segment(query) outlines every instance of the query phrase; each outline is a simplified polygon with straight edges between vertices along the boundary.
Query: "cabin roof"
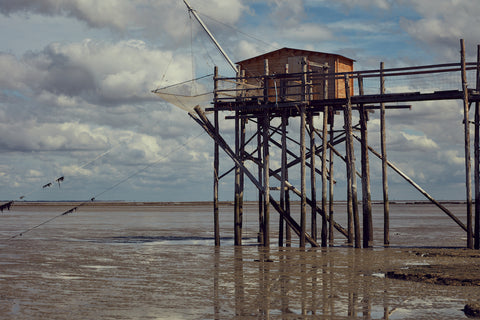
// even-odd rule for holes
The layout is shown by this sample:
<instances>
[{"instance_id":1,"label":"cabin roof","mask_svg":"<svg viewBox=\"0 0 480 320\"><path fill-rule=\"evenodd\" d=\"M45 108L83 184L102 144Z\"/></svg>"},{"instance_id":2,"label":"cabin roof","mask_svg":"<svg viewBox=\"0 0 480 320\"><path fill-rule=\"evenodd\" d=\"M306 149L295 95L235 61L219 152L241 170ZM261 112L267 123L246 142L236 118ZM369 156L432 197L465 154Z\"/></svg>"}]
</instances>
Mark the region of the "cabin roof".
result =
<instances>
[{"instance_id":1,"label":"cabin roof","mask_svg":"<svg viewBox=\"0 0 480 320\"><path fill-rule=\"evenodd\" d=\"M249 61L258 59L263 57L267 57L273 55L277 53L283 53L284 51L288 52L293 53L297 56L299 55L306 54L313 55L322 54L339 57L339 58L343 58L351 61L354 62L355 60L341 55L329 53L314 51L298 49L296 49L284 47L280 49L266 53L250 58L237 62L235 63L238 64L242 64Z\"/></svg>"}]
</instances>

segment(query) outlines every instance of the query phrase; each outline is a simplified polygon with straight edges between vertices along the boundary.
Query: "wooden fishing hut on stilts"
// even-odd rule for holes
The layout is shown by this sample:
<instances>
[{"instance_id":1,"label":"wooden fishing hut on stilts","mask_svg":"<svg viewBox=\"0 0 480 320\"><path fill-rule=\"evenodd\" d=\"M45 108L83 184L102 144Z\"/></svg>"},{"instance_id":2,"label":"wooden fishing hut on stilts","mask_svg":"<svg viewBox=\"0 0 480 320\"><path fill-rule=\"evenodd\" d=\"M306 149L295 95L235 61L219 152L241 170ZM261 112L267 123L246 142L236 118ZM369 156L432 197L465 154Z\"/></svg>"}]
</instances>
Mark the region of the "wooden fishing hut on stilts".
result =
<instances>
[{"instance_id":1,"label":"wooden fishing hut on stilts","mask_svg":"<svg viewBox=\"0 0 480 320\"><path fill-rule=\"evenodd\" d=\"M356 247L370 247L374 244L370 187L369 153L381 159L384 214L384 244L389 245L389 207L387 173L388 167L397 173L446 214L467 233L467 248L480 248L480 206L473 205L471 186L470 127L474 127L474 151L475 203L480 203L479 158L480 126L480 45L477 62L466 63L464 41L460 40L461 54L459 63L432 65L386 69L382 62L377 70L353 71L353 60L339 55L285 48L239 62L236 78L221 77L215 67L214 76L213 106L204 110L214 114L213 124L199 106L190 115L214 139L214 216L215 244L220 246L219 221L219 180L226 175L219 172L219 152L220 148L233 160L235 176L234 229L235 245L242 245L244 180L246 176L258 190L259 244L270 247L270 215L272 207L279 215L278 246L290 245L293 231L299 238L300 247L310 246L326 246L333 241L334 230L338 231L348 242ZM465 157L467 221L463 222L387 159L386 138L386 110L411 108L400 103L438 100L462 100L464 112ZM450 90L386 93L385 79L408 76L454 74L461 89ZM343 227L334 221L339 212L333 211L334 189L333 158L344 161L347 179L347 226ZM368 128L369 112L380 110L380 153L368 145ZM223 137L220 126L220 113L229 111L235 113L224 118L235 122L235 142L231 147ZM374 94L365 94L364 80L377 81L379 90ZM300 200L300 216L294 216L290 211L291 195ZM288 130L289 122L294 118L299 120L300 132L294 134ZM289 180L295 167L300 173L300 186L293 185ZM256 123L257 130L250 136L246 135L245 127L246 121ZM272 167L271 151L273 147L279 151L278 167ZM467 71L475 74L475 90L467 86ZM355 140L360 144L360 166L354 151ZM334 128L334 117L343 117L343 127ZM475 103L475 120L471 123L469 115L472 103ZM359 112L358 123L352 123L352 112ZM307 230L307 215L310 219L310 230ZM321 176L321 184L317 185L317 175ZM357 176L362 186L357 189ZM362 204L360 220L359 196ZM322 123L317 128L315 119ZM287 162L287 156L294 159Z\"/></svg>"}]
</instances>

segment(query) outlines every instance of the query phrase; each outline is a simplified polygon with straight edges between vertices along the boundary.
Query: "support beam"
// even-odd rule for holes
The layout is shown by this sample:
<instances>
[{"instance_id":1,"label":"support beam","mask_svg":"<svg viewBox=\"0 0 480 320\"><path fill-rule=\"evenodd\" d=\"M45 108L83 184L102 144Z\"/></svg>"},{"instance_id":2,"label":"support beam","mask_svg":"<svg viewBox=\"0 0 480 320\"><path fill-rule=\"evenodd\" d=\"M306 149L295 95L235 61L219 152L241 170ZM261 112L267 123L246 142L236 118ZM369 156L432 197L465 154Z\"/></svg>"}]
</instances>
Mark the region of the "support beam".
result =
<instances>
[{"instance_id":1,"label":"support beam","mask_svg":"<svg viewBox=\"0 0 480 320\"><path fill-rule=\"evenodd\" d=\"M281 128L281 170L280 193L280 206L285 213L288 214L288 211L286 209L286 191L289 191L286 187L285 181L287 180L287 170L288 170L286 166L287 162L287 128L288 116L285 114L283 114L281 120L282 121ZM283 215L279 219L279 236L278 241L279 247L283 247L284 243L284 224L285 226Z\"/></svg>"},{"instance_id":2,"label":"support beam","mask_svg":"<svg viewBox=\"0 0 480 320\"><path fill-rule=\"evenodd\" d=\"M258 216L259 228L257 238L259 244L263 244L263 229L262 227L264 223L263 199L264 198L263 189L259 187L258 192ZM262 126L261 121L257 120L257 158L262 160ZM260 160L257 165L257 174L258 180L260 185L263 185L263 166Z\"/></svg>"},{"instance_id":3,"label":"support beam","mask_svg":"<svg viewBox=\"0 0 480 320\"><path fill-rule=\"evenodd\" d=\"M306 108L304 103L300 107L300 164L301 195L300 219L301 223L300 248L305 248L306 218L306 171L305 167L306 157L305 138L306 122ZM301 100L305 103L307 100L308 89L307 88L307 61L305 56L302 59L302 96Z\"/></svg>"},{"instance_id":4,"label":"support beam","mask_svg":"<svg viewBox=\"0 0 480 320\"><path fill-rule=\"evenodd\" d=\"M373 232L372 209L371 201L370 180L370 172L368 152L368 133L367 128L368 112L362 104L359 107L361 134L361 164L362 168L361 172L362 182L362 193L363 237L363 247L368 248L373 246ZM363 95L364 92L363 87L363 77L358 77L359 91L359 95Z\"/></svg>"},{"instance_id":5,"label":"support beam","mask_svg":"<svg viewBox=\"0 0 480 320\"><path fill-rule=\"evenodd\" d=\"M263 159L263 191L263 206L264 216L262 229L263 235L263 247L269 247L270 245L270 193L270 182L269 184L270 171L269 167L270 163L269 144L269 126L270 120L268 114L263 117L262 135L263 135L262 141Z\"/></svg>"},{"instance_id":6,"label":"support beam","mask_svg":"<svg viewBox=\"0 0 480 320\"><path fill-rule=\"evenodd\" d=\"M466 71L465 55L465 51L464 40L462 39L460 40L461 52L461 71L462 81L463 95L464 117L464 128L465 150L465 157L466 193L467 215L467 248L473 248L472 216L472 204L471 181L471 166L470 143L470 132L469 109L469 104L468 89Z\"/></svg>"},{"instance_id":7,"label":"support beam","mask_svg":"<svg viewBox=\"0 0 480 320\"><path fill-rule=\"evenodd\" d=\"M315 136L314 117L313 113L308 113L308 120L310 148L311 152L310 153L310 187L311 193L310 197L313 203L317 203L316 177L316 171L315 173L316 163L316 153L313 151L316 150L315 140ZM316 206L311 206L311 234L314 240L317 241L317 221Z\"/></svg>"},{"instance_id":8,"label":"support beam","mask_svg":"<svg viewBox=\"0 0 480 320\"><path fill-rule=\"evenodd\" d=\"M474 230L474 249L480 249L480 104L477 100L475 103L475 117L474 126L475 130L474 147L474 162L475 204L475 215L474 219L475 223ZM476 90L479 91L480 89L480 45L477 45L477 57L476 80Z\"/></svg>"},{"instance_id":9,"label":"support beam","mask_svg":"<svg viewBox=\"0 0 480 320\"><path fill-rule=\"evenodd\" d=\"M334 154L333 147L330 147L329 157L330 171L329 169L330 174L329 179L329 218L330 216L329 223L329 239L330 245L333 245L334 237L333 227L334 215L334 158ZM330 134L330 143L333 143L334 137L334 113L329 110Z\"/></svg>"},{"instance_id":10,"label":"support beam","mask_svg":"<svg viewBox=\"0 0 480 320\"><path fill-rule=\"evenodd\" d=\"M216 140L214 140L214 181L213 192L214 230L214 239L215 246L220 246L219 216L219 200L218 196L219 192L219 146ZM218 67L214 67L214 101L215 103L218 97L216 93L218 85ZM219 125L218 110L214 110L214 121L215 135L219 135Z\"/></svg>"},{"instance_id":11,"label":"support beam","mask_svg":"<svg viewBox=\"0 0 480 320\"><path fill-rule=\"evenodd\" d=\"M323 109L322 137L322 164L321 168L322 174L322 211L325 213L322 217L321 239L321 243L322 247L326 247L328 238L328 226L326 217L327 207L327 187L328 189L327 180L327 158L328 136L328 113L329 115L328 106L326 106ZM328 80L326 76L323 85L323 95L326 100L328 97ZM324 74L327 75L328 71L328 64L323 69ZM330 215L331 221L333 219Z\"/></svg>"},{"instance_id":12,"label":"support beam","mask_svg":"<svg viewBox=\"0 0 480 320\"><path fill-rule=\"evenodd\" d=\"M389 210L388 184L387 161L386 138L386 132L385 109L385 103L381 103L380 106L381 107L380 112L380 136L381 140L382 178L383 201L384 215L384 245L389 245L390 241L389 228L390 230L389 221ZM381 95L385 94L385 80L383 74L384 64L382 61L380 64L380 93Z\"/></svg>"},{"instance_id":13,"label":"support beam","mask_svg":"<svg viewBox=\"0 0 480 320\"><path fill-rule=\"evenodd\" d=\"M345 88L347 104L345 105L344 112L344 120L346 136L345 144L346 146L347 172L349 200L349 215L351 209L351 214L353 218L354 236L354 244L356 248L360 248L361 246L360 228L358 208L356 179L355 160L352 136L352 107L350 97L350 80L348 74L345 77Z\"/></svg>"}]
</instances>

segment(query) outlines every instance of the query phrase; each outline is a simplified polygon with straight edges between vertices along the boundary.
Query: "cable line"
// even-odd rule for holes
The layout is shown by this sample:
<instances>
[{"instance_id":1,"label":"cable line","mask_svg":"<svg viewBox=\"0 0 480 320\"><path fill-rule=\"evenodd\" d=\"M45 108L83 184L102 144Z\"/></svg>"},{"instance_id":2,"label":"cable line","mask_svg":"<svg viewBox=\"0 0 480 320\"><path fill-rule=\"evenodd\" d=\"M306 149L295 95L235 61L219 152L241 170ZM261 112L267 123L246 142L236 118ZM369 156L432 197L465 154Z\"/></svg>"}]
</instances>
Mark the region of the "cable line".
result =
<instances>
[{"instance_id":1,"label":"cable line","mask_svg":"<svg viewBox=\"0 0 480 320\"><path fill-rule=\"evenodd\" d=\"M180 145L175 149L151 163L134 172L118 182L99 193L93 196L90 200L81 202L81 203L74 207L44 221L22 232L16 234L5 240L11 240L23 235L33 230L51 222L63 216L67 215L76 211L82 206L90 202L96 201L95 199L119 186L121 184L129 180L144 171L159 163L171 155L186 147L190 143L194 141L204 134L206 133L204 131L188 140L184 143Z\"/></svg>"}]
</instances>

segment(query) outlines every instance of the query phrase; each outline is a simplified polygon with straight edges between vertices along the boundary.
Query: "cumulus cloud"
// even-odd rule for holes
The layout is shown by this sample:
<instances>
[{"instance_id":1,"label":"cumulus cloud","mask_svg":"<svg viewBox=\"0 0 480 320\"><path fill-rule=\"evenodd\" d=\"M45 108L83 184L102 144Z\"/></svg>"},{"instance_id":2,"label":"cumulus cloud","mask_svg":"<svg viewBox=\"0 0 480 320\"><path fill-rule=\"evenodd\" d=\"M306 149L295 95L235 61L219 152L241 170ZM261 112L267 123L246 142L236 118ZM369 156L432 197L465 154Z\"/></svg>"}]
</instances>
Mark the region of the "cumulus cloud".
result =
<instances>
[{"instance_id":1,"label":"cumulus cloud","mask_svg":"<svg viewBox=\"0 0 480 320\"><path fill-rule=\"evenodd\" d=\"M20 1L0 0L0 12L5 15L18 14L36 14L52 16L65 16L75 18L93 28L106 28L116 32L124 33L133 31L151 37L158 37L159 33L166 35L172 39L181 35L184 29L188 16L186 8L182 1L160 0L128 0L122 1L106 0L102 1L90 0L26 0ZM194 8L208 15L214 16L223 22L235 23L246 9L240 0L209 0L198 3L192 0L191 4Z\"/></svg>"},{"instance_id":2,"label":"cumulus cloud","mask_svg":"<svg viewBox=\"0 0 480 320\"><path fill-rule=\"evenodd\" d=\"M413 38L422 43L431 47L431 51L438 53L443 51L442 57L458 60L459 39L463 38L468 42L472 42L475 46L478 38L476 29L471 27L480 24L480 8L475 1L463 0L452 1L448 0L430 0L422 1L404 0L399 3L409 6L418 13L419 19L410 19L404 18L402 22L403 27ZM473 49L469 54L474 55Z\"/></svg>"},{"instance_id":3,"label":"cumulus cloud","mask_svg":"<svg viewBox=\"0 0 480 320\"><path fill-rule=\"evenodd\" d=\"M123 104L127 101L148 101L154 98L150 90L160 85L168 64L172 59L172 52L162 51L147 46L145 42L138 40L128 40L115 43L106 43L88 39L80 43L74 43L63 45L59 43L52 43L41 52L31 52L18 59L10 54L0 54L0 66L5 66L6 73L0 75L0 82L4 88L20 91L23 96L37 96L41 99L47 99L61 106L69 106L77 104L81 101L107 105ZM189 61L179 55L172 64L168 78L172 81L186 80L191 74L179 66L189 65Z\"/></svg>"}]
</instances>

